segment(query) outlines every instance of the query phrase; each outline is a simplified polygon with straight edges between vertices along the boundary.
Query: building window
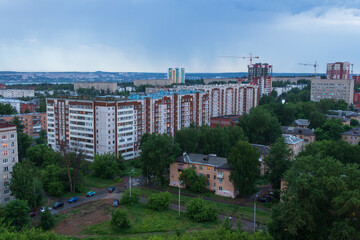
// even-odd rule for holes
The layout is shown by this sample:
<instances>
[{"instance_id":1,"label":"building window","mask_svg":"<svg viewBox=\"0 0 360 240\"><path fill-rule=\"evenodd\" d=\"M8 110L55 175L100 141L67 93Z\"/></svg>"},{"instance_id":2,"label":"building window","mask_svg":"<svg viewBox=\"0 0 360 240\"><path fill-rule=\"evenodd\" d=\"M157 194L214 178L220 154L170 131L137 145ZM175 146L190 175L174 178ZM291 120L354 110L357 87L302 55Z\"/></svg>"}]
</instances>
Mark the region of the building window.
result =
<instances>
[{"instance_id":1,"label":"building window","mask_svg":"<svg viewBox=\"0 0 360 240\"><path fill-rule=\"evenodd\" d=\"M210 175L208 174L206 174L207 178L210 179Z\"/></svg>"},{"instance_id":2,"label":"building window","mask_svg":"<svg viewBox=\"0 0 360 240\"><path fill-rule=\"evenodd\" d=\"M9 194L10 192L8 189L6 190L4 190L4 194Z\"/></svg>"},{"instance_id":3,"label":"building window","mask_svg":"<svg viewBox=\"0 0 360 240\"><path fill-rule=\"evenodd\" d=\"M5 180L9 179L9 175L8 174L4 174L3 177L4 181Z\"/></svg>"},{"instance_id":4,"label":"building window","mask_svg":"<svg viewBox=\"0 0 360 240\"><path fill-rule=\"evenodd\" d=\"M216 175L214 175L214 179L216 179Z\"/></svg>"},{"instance_id":5,"label":"building window","mask_svg":"<svg viewBox=\"0 0 360 240\"><path fill-rule=\"evenodd\" d=\"M202 176L202 173L199 173L199 176Z\"/></svg>"},{"instance_id":6,"label":"building window","mask_svg":"<svg viewBox=\"0 0 360 240\"><path fill-rule=\"evenodd\" d=\"M218 181L220 183L224 182L222 181L224 180L219 178Z\"/></svg>"},{"instance_id":7,"label":"building window","mask_svg":"<svg viewBox=\"0 0 360 240\"><path fill-rule=\"evenodd\" d=\"M5 198L5 202L9 202L10 200L10 198Z\"/></svg>"},{"instance_id":8,"label":"building window","mask_svg":"<svg viewBox=\"0 0 360 240\"><path fill-rule=\"evenodd\" d=\"M202 170L203 170L202 166L199 166L199 169Z\"/></svg>"},{"instance_id":9,"label":"building window","mask_svg":"<svg viewBox=\"0 0 360 240\"><path fill-rule=\"evenodd\" d=\"M8 170L8 166L7 166L3 168L3 172L7 172Z\"/></svg>"},{"instance_id":10,"label":"building window","mask_svg":"<svg viewBox=\"0 0 360 240\"><path fill-rule=\"evenodd\" d=\"M213 183L213 187L216 187L216 183Z\"/></svg>"},{"instance_id":11,"label":"building window","mask_svg":"<svg viewBox=\"0 0 360 240\"><path fill-rule=\"evenodd\" d=\"M2 154L6 156L8 154L7 151L3 151L5 152Z\"/></svg>"},{"instance_id":12,"label":"building window","mask_svg":"<svg viewBox=\"0 0 360 240\"><path fill-rule=\"evenodd\" d=\"M207 170L210 171L211 169L211 167L207 167Z\"/></svg>"},{"instance_id":13,"label":"building window","mask_svg":"<svg viewBox=\"0 0 360 240\"><path fill-rule=\"evenodd\" d=\"M222 191L223 190L222 187L219 187L219 191Z\"/></svg>"},{"instance_id":14,"label":"building window","mask_svg":"<svg viewBox=\"0 0 360 240\"><path fill-rule=\"evenodd\" d=\"M3 164L8 163L8 159L3 159Z\"/></svg>"},{"instance_id":15,"label":"building window","mask_svg":"<svg viewBox=\"0 0 360 240\"><path fill-rule=\"evenodd\" d=\"M13 134L11 134L11 138L14 138L16 136Z\"/></svg>"},{"instance_id":16,"label":"building window","mask_svg":"<svg viewBox=\"0 0 360 240\"><path fill-rule=\"evenodd\" d=\"M2 137L2 140L6 140L7 138L4 134Z\"/></svg>"}]
</instances>

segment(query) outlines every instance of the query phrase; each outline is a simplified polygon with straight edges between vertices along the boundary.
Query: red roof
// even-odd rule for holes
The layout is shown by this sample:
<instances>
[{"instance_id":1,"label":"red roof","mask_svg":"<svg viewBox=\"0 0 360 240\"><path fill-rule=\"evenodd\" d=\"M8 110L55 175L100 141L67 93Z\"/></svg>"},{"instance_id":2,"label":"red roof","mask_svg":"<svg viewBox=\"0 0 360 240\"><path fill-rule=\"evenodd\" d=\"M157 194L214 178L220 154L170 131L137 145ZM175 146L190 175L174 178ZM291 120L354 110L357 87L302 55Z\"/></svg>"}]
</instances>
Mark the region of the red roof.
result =
<instances>
[{"instance_id":1,"label":"red roof","mask_svg":"<svg viewBox=\"0 0 360 240\"><path fill-rule=\"evenodd\" d=\"M2 124L0 121L0 128L17 127L16 126L15 124L11 124L7 122L3 122Z\"/></svg>"}]
</instances>

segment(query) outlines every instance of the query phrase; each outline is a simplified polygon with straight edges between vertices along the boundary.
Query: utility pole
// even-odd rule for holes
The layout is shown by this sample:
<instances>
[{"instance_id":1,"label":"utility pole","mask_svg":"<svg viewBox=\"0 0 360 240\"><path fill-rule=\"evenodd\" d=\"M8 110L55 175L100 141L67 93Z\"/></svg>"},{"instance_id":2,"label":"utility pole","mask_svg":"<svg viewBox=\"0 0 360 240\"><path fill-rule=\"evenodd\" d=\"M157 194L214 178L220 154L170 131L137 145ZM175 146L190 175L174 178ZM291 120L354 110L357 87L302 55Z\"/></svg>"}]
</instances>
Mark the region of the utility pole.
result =
<instances>
[{"instance_id":1,"label":"utility pole","mask_svg":"<svg viewBox=\"0 0 360 240\"><path fill-rule=\"evenodd\" d=\"M132 169L130 173L130 184L129 182L130 186L130 198L131 196L131 188L132 184L131 177L134 171L134 169Z\"/></svg>"},{"instance_id":2,"label":"utility pole","mask_svg":"<svg viewBox=\"0 0 360 240\"><path fill-rule=\"evenodd\" d=\"M257 194L254 200L254 233L256 230L256 201L259 195Z\"/></svg>"},{"instance_id":3,"label":"utility pole","mask_svg":"<svg viewBox=\"0 0 360 240\"><path fill-rule=\"evenodd\" d=\"M181 210L180 205L180 186L182 185L183 181L180 180L179 189L179 217L180 215Z\"/></svg>"}]
</instances>

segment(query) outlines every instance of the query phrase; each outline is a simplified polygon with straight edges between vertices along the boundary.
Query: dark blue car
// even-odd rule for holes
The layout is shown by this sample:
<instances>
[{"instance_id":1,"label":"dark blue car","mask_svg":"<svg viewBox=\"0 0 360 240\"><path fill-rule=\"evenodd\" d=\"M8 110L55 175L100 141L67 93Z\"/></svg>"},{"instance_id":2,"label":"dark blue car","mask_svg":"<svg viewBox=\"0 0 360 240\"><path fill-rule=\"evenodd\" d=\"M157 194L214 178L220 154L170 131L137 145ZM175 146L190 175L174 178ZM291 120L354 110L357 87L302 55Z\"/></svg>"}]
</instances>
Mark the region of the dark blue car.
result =
<instances>
[{"instance_id":1,"label":"dark blue car","mask_svg":"<svg viewBox=\"0 0 360 240\"><path fill-rule=\"evenodd\" d=\"M79 197L75 197L77 196L70 198L68 201L68 203L72 203L78 201L79 199Z\"/></svg>"}]
</instances>

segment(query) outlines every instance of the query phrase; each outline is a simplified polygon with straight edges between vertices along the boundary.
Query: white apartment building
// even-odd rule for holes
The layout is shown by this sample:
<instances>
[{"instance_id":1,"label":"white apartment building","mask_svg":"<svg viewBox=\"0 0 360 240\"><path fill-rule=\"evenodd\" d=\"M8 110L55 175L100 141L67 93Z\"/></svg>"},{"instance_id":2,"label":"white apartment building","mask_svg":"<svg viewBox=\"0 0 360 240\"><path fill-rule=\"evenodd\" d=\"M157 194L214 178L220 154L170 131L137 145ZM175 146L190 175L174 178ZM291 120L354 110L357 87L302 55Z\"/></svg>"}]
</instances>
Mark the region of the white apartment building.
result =
<instances>
[{"instance_id":1,"label":"white apartment building","mask_svg":"<svg viewBox=\"0 0 360 240\"><path fill-rule=\"evenodd\" d=\"M29 97L33 97L35 96L35 92L34 90L22 89L0 89L0 96L2 96L4 98L14 98Z\"/></svg>"},{"instance_id":2,"label":"white apartment building","mask_svg":"<svg viewBox=\"0 0 360 240\"><path fill-rule=\"evenodd\" d=\"M0 179L0 202L3 207L7 202L15 198L11 194L9 189L9 185L11 177L11 174L10 174L15 163L18 162L18 152L17 137L16 126L8 123L0 123L0 138L1 144L0 149L1 147L0 155L1 173L2 175Z\"/></svg>"},{"instance_id":3,"label":"white apartment building","mask_svg":"<svg viewBox=\"0 0 360 240\"><path fill-rule=\"evenodd\" d=\"M8 99L4 98L6 99L0 99L0 103L6 105L4 104L9 104L19 113L21 113L21 107L24 102L25 104L25 102L20 100L14 99Z\"/></svg>"},{"instance_id":4,"label":"white apartment building","mask_svg":"<svg viewBox=\"0 0 360 240\"><path fill-rule=\"evenodd\" d=\"M83 152L88 160L92 160L95 154L113 153L122 155L126 161L138 157L140 153L140 138L145 133L150 133L174 135L176 131L189 126L192 122L197 126L210 125L210 117L215 115L234 114L249 112L250 108L258 105L257 86L227 86L215 85L203 89L185 88L159 92L155 94L143 95L132 95L127 99L120 97L101 97L91 100L77 99L79 98L65 99L51 98L47 100L47 113L48 143L54 149L59 151L68 147L73 150L77 148Z\"/></svg>"}]
</instances>

